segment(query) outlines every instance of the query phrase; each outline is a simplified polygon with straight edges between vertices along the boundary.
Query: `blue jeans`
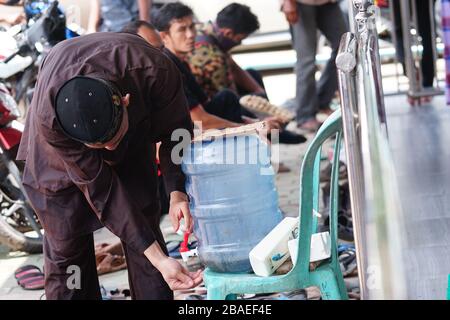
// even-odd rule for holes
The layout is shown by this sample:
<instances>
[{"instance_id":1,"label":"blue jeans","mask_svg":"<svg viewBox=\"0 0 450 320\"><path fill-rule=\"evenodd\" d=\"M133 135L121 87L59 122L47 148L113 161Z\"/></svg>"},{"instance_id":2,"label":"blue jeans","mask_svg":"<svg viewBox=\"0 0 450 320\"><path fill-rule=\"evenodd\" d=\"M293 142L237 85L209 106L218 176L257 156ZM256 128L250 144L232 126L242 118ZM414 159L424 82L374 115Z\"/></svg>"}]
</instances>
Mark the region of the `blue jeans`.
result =
<instances>
[{"instance_id":1,"label":"blue jeans","mask_svg":"<svg viewBox=\"0 0 450 320\"><path fill-rule=\"evenodd\" d=\"M296 92L297 112L297 122L301 124L309 120L314 119L319 110L328 108L331 101L338 87L335 61L341 37L347 30L345 19L338 3L331 3L318 6L299 4L298 2L297 7L299 14L299 21L292 26L292 30L294 38L293 42L297 55L296 73L297 75ZM317 84L315 79L316 67L317 30L321 32L331 44L332 50L332 54Z\"/></svg>"}]
</instances>

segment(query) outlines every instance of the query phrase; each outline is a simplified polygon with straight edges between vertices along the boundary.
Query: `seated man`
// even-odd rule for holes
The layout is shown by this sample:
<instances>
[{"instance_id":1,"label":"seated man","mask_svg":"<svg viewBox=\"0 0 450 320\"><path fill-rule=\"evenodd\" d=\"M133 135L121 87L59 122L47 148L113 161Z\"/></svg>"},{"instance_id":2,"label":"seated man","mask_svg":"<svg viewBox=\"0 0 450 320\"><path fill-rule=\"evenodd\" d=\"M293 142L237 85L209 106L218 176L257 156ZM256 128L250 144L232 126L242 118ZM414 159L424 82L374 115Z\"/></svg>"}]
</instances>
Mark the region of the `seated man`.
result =
<instances>
[{"instance_id":1,"label":"seated man","mask_svg":"<svg viewBox=\"0 0 450 320\"><path fill-rule=\"evenodd\" d=\"M178 58L169 48L172 46L164 47L164 43L153 25L143 21L134 21L127 25L123 30L123 32L138 34L146 40L152 45L160 49L175 63L182 75L185 93L188 103L192 120L198 122L202 122L202 129L217 129L229 127L238 127L241 123L253 121L250 119L246 119L242 117L240 104L237 97L231 91L224 91L220 93L212 100L208 99L206 95L196 81L185 62ZM227 108L222 108L221 112L217 112L222 116L213 115L204 109L210 109L214 110L219 108L214 108L215 105L222 106L227 106ZM277 121L272 121L272 126L277 126Z\"/></svg>"},{"instance_id":2,"label":"seated man","mask_svg":"<svg viewBox=\"0 0 450 320\"><path fill-rule=\"evenodd\" d=\"M192 10L186 5L179 3L170 3L162 7L154 18L154 24L159 31L165 46L164 50L169 57L178 67L183 75L185 86L185 90L191 110L191 117L193 121L203 121L203 129L218 128L213 120L212 115L234 122L222 127L226 127L235 126L236 124L249 123L258 121L255 115L240 106L238 95L231 90L225 88L209 96L193 75L186 61L187 55L193 51L196 37L196 30ZM280 142L296 144L306 141L304 136L293 133L283 129L280 133ZM276 118L266 118L271 128L277 128L280 124Z\"/></svg>"},{"instance_id":3,"label":"seated man","mask_svg":"<svg viewBox=\"0 0 450 320\"><path fill-rule=\"evenodd\" d=\"M193 73L197 79L198 83L202 86L209 96L211 96L224 89L229 89L240 94L256 94L266 96L261 77L255 72L251 73L242 69L233 59L230 53L231 49L239 44L252 33L259 29L259 24L258 19L250 10L247 6L235 3L232 3L218 13L215 23L209 22L202 29L196 38L195 49L188 57L188 62Z\"/></svg>"}]
</instances>

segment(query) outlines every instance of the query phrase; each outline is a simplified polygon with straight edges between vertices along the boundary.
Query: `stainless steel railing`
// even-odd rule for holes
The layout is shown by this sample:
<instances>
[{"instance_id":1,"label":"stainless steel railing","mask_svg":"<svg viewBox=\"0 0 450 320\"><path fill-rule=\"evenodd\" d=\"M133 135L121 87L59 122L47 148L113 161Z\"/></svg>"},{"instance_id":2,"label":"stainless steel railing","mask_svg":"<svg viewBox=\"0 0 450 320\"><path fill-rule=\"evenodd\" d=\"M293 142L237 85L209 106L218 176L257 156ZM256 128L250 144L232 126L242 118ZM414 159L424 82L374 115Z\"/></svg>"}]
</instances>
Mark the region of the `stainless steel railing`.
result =
<instances>
[{"instance_id":1,"label":"stainless steel railing","mask_svg":"<svg viewBox=\"0 0 450 320\"><path fill-rule=\"evenodd\" d=\"M336 62L338 70L345 147L347 162L356 250L362 299L400 299L406 297L405 282L402 264L402 247L404 243L400 235L402 234L399 224L401 210L398 200L398 192L393 163L388 145L387 129L382 86L377 34L374 15L371 9L372 1L366 0L352 0L355 11L353 33L343 34Z\"/></svg>"}]
</instances>

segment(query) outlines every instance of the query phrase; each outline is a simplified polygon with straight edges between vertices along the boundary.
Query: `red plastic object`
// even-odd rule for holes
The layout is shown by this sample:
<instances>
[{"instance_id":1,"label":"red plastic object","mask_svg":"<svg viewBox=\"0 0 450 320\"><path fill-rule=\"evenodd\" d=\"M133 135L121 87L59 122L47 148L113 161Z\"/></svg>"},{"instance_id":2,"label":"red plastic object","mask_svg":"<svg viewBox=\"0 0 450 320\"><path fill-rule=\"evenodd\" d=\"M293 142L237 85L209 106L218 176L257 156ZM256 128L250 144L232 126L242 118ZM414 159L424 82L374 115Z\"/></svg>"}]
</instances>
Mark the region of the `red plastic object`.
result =
<instances>
[{"instance_id":1,"label":"red plastic object","mask_svg":"<svg viewBox=\"0 0 450 320\"><path fill-rule=\"evenodd\" d=\"M178 251L183 252L188 252L190 249L188 247L190 232L185 232L184 235L184 239L180 246L180 250Z\"/></svg>"},{"instance_id":2,"label":"red plastic object","mask_svg":"<svg viewBox=\"0 0 450 320\"><path fill-rule=\"evenodd\" d=\"M1 128L0 131L0 142L4 149L9 150L19 144L22 134L19 130L12 128Z\"/></svg>"}]
</instances>

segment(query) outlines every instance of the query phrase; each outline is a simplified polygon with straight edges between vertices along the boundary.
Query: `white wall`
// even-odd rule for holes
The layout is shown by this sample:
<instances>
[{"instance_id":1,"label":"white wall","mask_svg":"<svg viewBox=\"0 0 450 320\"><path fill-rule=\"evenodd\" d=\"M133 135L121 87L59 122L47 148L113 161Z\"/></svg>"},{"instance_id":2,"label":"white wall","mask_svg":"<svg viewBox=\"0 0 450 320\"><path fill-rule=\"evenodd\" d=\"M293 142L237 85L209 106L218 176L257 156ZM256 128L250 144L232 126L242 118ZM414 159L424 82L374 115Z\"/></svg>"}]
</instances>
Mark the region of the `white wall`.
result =
<instances>
[{"instance_id":1,"label":"white wall","mask_svg":"<svg viewBox=\"0 0 450 320\"><path fill-rule=\"evenodd\" d=\"M203 22L214 19L216 15L222 8L231 3L236 2L248 5L251 9L259 18L261 26L259 32L267 32L285 30L289 28L282 12L280 12L279 0L200 0L185 0L181 1L190 6L191 6L199 20Z\"/></svg>"}]
</instances>

